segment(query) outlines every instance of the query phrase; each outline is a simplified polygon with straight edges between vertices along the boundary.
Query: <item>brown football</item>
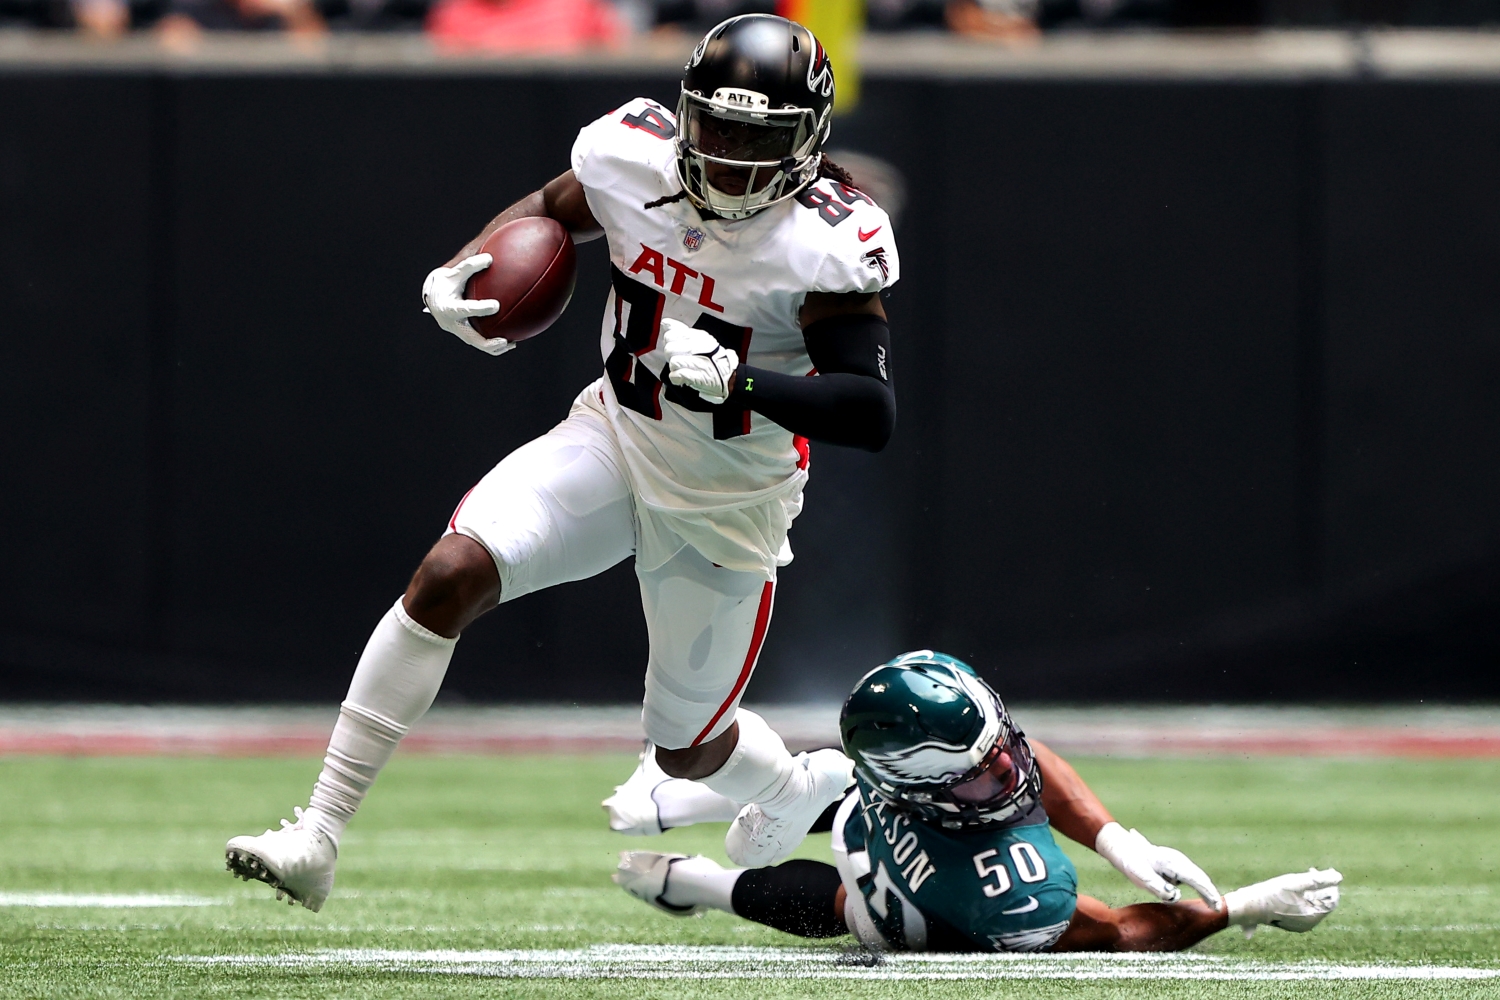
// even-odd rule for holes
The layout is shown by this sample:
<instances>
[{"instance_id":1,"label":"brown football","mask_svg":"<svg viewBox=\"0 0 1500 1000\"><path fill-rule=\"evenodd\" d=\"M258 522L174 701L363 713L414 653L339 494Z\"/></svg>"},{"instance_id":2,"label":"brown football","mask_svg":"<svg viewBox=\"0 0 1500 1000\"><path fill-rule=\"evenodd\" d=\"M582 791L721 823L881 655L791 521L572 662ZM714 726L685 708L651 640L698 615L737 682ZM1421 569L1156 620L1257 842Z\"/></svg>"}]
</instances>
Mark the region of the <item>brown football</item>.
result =
<instances>
[{"instance_id":1,"label":"brown football","mask_svg":"<svg viewBox=\"0 0 1500 1000\"><path fill-rule=\"evenodd\" d=\"M471 319L471 326L486 339L501 337L513 342L528 339L548 328L561 316L573 295L576 277L576 251L572 240L562 224L550 218L534 217L511 221L487 237L479 252L492 254L493 265L470 278L464 291L468 299L497 299L501 305L498 314Z\"/></svg>"}]
</instances>

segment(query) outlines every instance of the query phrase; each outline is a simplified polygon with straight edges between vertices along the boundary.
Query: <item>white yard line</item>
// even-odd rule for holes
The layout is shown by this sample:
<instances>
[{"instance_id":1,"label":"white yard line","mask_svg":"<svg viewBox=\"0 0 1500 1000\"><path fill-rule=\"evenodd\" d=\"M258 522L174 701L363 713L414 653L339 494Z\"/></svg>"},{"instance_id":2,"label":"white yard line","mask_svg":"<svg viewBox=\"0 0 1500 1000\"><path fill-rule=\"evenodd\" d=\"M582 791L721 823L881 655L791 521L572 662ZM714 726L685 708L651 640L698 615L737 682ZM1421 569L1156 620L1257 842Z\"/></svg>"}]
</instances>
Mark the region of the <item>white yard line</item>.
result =
<instances>
[{"instance_id":1,"label":"white yard line","mask_svg":"<svg viewBox=\"0 0 1500 1000\"><path fill-rule=\"evenodd\" d=\"M179 956L173 960L189 964L244 967L370 967L390 971L544 979L706 979L1061 980L1467 980L1500 978L1500 969L1455 966L1333 963L1322 961L1278 962L1189 953L1158 955L1087 954L1083 955L892 955L866 965L859 954L805 949L619 945L603 945L577 950L489 950L485 951L345 949L263 955Z\"/></svg>"},{"instance_id":2,"label":"white yard line","mask_svg":"<svg viewBox=\"0 0 1500 1000\"><path fill-rule=\"evenodd\" d=\"M0 907L81 908L137 908L221 906L226 900L193 896L160 894L116 894L37 892L0 892Z\"/></svg>"}]
</instances>

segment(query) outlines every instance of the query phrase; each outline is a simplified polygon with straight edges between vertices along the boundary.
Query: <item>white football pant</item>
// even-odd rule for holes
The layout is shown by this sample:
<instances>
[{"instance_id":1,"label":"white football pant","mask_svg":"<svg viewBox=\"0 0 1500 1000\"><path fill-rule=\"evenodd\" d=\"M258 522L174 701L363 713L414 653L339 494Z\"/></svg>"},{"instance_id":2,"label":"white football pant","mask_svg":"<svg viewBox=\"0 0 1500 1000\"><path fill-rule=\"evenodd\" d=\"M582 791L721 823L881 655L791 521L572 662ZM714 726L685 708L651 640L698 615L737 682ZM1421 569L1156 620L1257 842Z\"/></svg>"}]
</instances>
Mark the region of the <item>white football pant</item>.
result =
<instances>
[{"instance_id":1,"label":"white football pant","mask_svg":"<svg viewBox=\"0 0 1500 1000\"><path fill-rule=\"evenodd\" d=\"M722 794L783 808L796 803L808 784L779 739L758 717L737 707L755 665L772 612L774 581L716 566L686 543L656 569L637 571L650 642L643 712L645 733L656 746L677 750L705 743L741 721L741 740L727 763L704 781ZM481 542L494 558L500 577L502 603L552 585L594 576L636 552L635 499L613 451L612 432L601 415L580 407L552 431L512 452L462 499L447 528ZM441 684L457 640L436 635L410 618L399 599L374 630L358 665L303 821L336 842L409 727L429 708Z\"/></svg>"},{"instance_id":2,"label":"white football pant","mask_svg":"<svg viewBox=\"0 0 1500 1000\"><path fill-rule=\"evenodd\" d=\"M516 449L480 481L461 502L448 528L477 540L490 552L500 573L502 603L556 584L592 577L634 554L636 546L635 499L613 451L612 432L601 416L580 408L552 431ZM686 543L658 569L637 571L650 644L642 719L647 737L660 748L679 749L698 745L722 734L735 720L735 709L752 672L771 616L774 585L757 575L718 568Z\"/></svg>"}]
</instances>

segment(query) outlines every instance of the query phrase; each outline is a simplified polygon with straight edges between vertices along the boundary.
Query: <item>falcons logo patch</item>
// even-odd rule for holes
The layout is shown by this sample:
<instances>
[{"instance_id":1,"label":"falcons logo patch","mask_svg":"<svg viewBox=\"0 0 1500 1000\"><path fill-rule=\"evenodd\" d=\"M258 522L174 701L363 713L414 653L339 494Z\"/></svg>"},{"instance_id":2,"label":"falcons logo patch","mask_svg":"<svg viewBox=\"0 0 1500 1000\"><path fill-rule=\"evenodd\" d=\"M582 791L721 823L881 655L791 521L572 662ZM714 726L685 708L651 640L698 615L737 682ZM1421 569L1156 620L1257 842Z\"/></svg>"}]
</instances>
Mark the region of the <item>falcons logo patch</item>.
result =
<instances>
[{"instance_id":1,"label":"falcons logo patch","mask_svg":"<svg viewBox=\"0 0 1500 1000\"><path fill-rule=\"evenodd\" d=\"M886 255L883 247L876 247L863 254L860 259L868 267L873 270L879 270L883 281L889 278L889 265L886 259Z\"/></svg>"}]
</instances>

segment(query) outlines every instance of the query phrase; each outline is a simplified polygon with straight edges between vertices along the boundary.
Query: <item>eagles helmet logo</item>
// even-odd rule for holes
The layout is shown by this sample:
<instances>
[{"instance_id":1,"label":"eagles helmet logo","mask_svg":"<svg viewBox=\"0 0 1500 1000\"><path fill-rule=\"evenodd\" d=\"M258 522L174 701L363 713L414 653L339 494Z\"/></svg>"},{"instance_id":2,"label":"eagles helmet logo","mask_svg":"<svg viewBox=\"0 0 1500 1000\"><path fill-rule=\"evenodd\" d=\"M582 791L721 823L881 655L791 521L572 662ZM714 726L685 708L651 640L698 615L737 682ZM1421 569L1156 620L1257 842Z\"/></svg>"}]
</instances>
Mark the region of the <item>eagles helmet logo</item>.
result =
<instances>
[{"instance_id":1,"label":"eagles helmet logo","mask_svg":"<svg viewBox=\"0 0 1500 1000\"><path fill-rule=\"evenodd\" d=\"M930 741L895 751L883 752L866 751L864 758L872 769L889 781L907 783L939 784L958 779L978 764L971 747L962 745Z\"/></svg>"},{"instance_id":2,"label":"eagles helmet logo","mask_svg":"<svg viewBox=\"0 0 1500 1000\"><path fill-rule=\"evenodd\" d=\"M958 779L979 765L1008 727L997 712L993 695L977 677L956 670L951 676L958 682L982 715L984 725L972 744L957 744L931 739L893 750L880 751L868 750L861 754L871 769L889 781L899 784L943 785Z\"/></svg>"}]
</instances>

